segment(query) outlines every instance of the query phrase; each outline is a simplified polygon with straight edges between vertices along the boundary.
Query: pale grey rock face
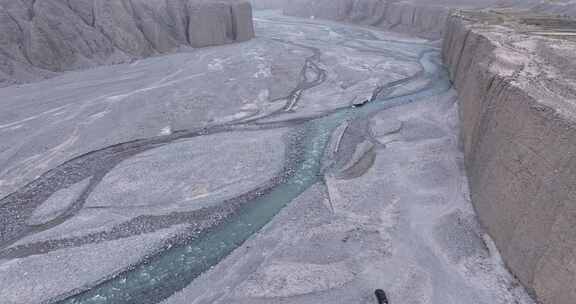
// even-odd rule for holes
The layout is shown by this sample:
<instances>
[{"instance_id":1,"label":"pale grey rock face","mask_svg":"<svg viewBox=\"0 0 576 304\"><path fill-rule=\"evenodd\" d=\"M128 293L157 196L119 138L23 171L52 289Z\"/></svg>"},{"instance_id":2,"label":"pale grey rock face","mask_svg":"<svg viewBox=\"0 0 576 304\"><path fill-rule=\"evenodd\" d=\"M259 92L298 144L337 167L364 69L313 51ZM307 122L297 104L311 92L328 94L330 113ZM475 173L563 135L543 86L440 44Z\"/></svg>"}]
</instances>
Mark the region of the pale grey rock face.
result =
<instances>
[{"instance_id":1,"label":"pale grey rock face","mask_svg":"<svg viewBox=\"0 0 576 304\"><path fill-rule=\"evenodd\" d=\"M443 55L460 97L460 115L462 123L462 142L471 188L471 196L480 218L491 234L512 272L528 287L532 289L543 304L567 304L575 302L576 262L574 229L576 222L573 216L574 206L572 186L575 181L575 161L573 156L576 134L576 102L575 43L572 36L563 36L572 33L574 21L530 14L499 13L497 18L490 13L464 12L450 17L444 43Z\"/></svg>"},{"instance_id":2,"label":"pale grey rock face","mask_svg":"<svg viewBox=\"0 0 576 304\"><path fill-rule=\"evenodd\" d=\"M261 9L281 9L285 15L289 15L310 18L317 18L348 22L373 26L386 29L409 33L433 39L441 39L445 27L447 15L451 9L516 8L532 10L538 12L571 16L576 16L576 1L571 0L557 1L533 0L428 0L252 0L254 7Z\"/></svg>"},{"instance_id":3,"label":"pale grey rock face","mask_svg":"<svg viewBox=\"0 0 576 304\"><path fill-rule=\"evenodd\" d=\"M197 2L193 2L188 5L189 15L189 20L188 31L189 35L188 39L193 47L202 47L221 44L224 42L248 40L254 36L254 30L252 24L252 11L251 6L248 2L236 1L230 3L208 0L205 0Z\"/></svg>"},{"instance_id":4,"label":"pale grey rock face","mask_svg":"<svg viewBox=\"0 0 576 304\"><path fill-rule=\"evenodd\" d=\"M233 38L236 41L243 41L251 39L254 35L254 28L252 24L253 17L251 4L248 2L239 1L233 4L231 13L233 17L232 20L233 20L232 24Z\"/></svg>"},{"instance_id":5,"label":"pale grey rock face","mask_svg":"<svg viewBox=\"0 0 576 304\"><path fill-rule=\"evenodd\" d=\"M403 32L407 32L428 38L440 39L447 15L450 8L465 7L487 7L495 4L496 0L472 1L461 0L447 1L420 1L390 0L288 0L284 1L264 0L252 0L256 8L282 9L284 14L301 17L327 19L355 23Z\"/></svg>"},{"instance_id":6,"label":"pale grey rock face","mask_svg":"<svg viewBox=\"0 0 576 304\"><path fill-rule=\"evenodd\" d=\"M173 52L183 47L201 47L249 40L254 37L250 2L240 0L142 0L134 1L122 0L118 1L102 0L45 0L41 1L1 0L0 5L0 75L0 86L27 82L49 77L58 72L124 62L159 54Z\"/></svg>"}]
</instances>

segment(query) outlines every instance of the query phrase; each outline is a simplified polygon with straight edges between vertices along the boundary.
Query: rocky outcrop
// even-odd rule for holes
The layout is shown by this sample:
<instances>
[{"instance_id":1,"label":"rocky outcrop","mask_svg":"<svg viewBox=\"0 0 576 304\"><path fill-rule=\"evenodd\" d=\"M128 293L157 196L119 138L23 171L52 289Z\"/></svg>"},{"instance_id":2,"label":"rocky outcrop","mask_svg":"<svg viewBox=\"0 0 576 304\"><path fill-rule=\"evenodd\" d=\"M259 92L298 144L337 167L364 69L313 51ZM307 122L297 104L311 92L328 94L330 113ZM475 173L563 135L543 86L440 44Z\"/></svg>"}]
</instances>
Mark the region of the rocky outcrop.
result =
<instances>
[{"instance_id":1,"label":"rocky outcrop","mask_svg":"<svg viewBox=\"0 0 576 304\"><path fill-rule=\"evenodd\" d=\"M506 263L516 276L545 304L576 304L576 208L574 185L576 178L576 42L569 40L574 31L574 20L530 15L512 15L505 13L454 12L448 20L443 50L443 57L459 94L460 103L461 135L473 203L481 220L494 239Z\"/></svg>"},{"instance_id":2,"label":"rocky outcrop","mask_svg":"<svg viewBox=\"0 0 576 304\"><path fill-rule=\"evenodd\" d=\"M63 71L86 68L104 64L112 64L174 51L181 47L201 47L247 40L254 36L250 3L243 0L44 0L40 1L24 0L0 0L0 86L46 78Z\"/></svg>"}]
</instances>

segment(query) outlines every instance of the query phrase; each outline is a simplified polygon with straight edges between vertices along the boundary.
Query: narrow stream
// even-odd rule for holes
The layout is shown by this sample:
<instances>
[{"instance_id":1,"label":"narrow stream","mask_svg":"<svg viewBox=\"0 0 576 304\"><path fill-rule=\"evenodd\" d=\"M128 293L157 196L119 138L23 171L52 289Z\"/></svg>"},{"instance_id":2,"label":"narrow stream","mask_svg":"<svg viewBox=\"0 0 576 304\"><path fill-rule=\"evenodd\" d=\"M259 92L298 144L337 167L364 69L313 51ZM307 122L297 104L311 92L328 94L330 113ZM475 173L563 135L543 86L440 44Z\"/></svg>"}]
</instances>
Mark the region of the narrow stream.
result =
<instances>
[{"instance_id":1,"label":"narrow stream","mask_svg":"<svg viewBox=\"0 0 576 304\"><path fill-rule=\"evenodd\" d=\"M303 126L305 133L302 146L304 149L302 158L291 177L265 194L245 204L239 212L222 224L211 229L188 243L167 249L148 260L128 270L89 289L63 299L49 302L61 304L94 304L109 303L120 304L154 304L162 301L188 285L198 276L218 263L269 222L279 211L320 179L321 161L333 130L348 120L366 117L374 113L391 107L416 101L424 102L428 98L444 92L450 88L450 84L440 64L437 50L430 49L421 53L419 61L424 71L422 77L428 81L425 87L402 95L382 97L359 108L344 108L322 117L305 122Z\"/></svg>"}]
</instances>

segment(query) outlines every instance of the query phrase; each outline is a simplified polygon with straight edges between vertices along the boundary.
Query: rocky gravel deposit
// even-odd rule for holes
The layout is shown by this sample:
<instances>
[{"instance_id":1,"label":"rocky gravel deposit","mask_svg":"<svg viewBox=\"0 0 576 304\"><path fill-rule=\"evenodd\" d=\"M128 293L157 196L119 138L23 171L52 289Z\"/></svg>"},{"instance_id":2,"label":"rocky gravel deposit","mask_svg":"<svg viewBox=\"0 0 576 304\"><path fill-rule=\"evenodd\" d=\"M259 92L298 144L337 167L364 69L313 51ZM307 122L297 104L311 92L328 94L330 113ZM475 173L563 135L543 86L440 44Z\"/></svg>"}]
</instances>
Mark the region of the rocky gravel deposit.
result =
<instances>
[{"instance_id":1,"label":"rocky gravel deposit","mask_svg":"<svg viewBox=\"0 0 576 304\"><path fill-rule=\"evenodd\" d=\"M182 48L201 47L248 40L254 36L251 7L249 2L241 0L121 0L115 1L93 0L45 0L39 1L17 0L1 0L0 8L0 86L33 81L53 76L62 71L88 68L100 65L126 62L159 54L172 52Z\"/></svg>"},{"instance_id":2,"label":"rocky gravel deposit","mask_svg":"<svg viewBox=\"0 0 576 304\"><path fill-rule=\"evenodd\" d=\"M576 60L576 20L524 13L463 11L450 16L444 41L443 56L460 97L460 111L463 145L470 183L472 200L484 225L488 228L509 267L526 286L531 287L543 304L567 304L576 302L576 247L573 186L576 181L574 150L576 152Z\"/></svg>"}]
</instances>

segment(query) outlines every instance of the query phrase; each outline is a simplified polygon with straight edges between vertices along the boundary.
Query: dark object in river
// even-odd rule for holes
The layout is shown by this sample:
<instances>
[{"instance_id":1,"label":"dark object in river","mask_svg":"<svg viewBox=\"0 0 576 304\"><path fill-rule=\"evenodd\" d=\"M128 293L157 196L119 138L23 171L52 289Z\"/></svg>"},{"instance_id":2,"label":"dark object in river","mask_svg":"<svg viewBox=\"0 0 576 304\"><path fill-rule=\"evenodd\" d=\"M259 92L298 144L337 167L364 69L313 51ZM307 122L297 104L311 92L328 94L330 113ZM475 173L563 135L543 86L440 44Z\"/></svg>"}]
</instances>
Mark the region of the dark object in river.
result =
<instances>
[{"instance_id":1,"label":"dark object in river","mask_svg":"<svg viewBox=\"0 0 576 304\"><path fill-rule=\"evenodd\" d=\"M367 99L365 100L363 100L358 102L354 102L352 106L355 108L361 107L365 105L369 102L371 101Z\"/></svg>"},{"instance_id":2,"label":"dark object in river","mask_svg":"<svg viewBox=\"0 0 576 304\"><path fill-rule=\"evenodd\" d=\"M378 302L378 304L390 304L387 297L386 293L381 289L376 289L375 291L375 295Z\"/></svg>"}]
</instances>

